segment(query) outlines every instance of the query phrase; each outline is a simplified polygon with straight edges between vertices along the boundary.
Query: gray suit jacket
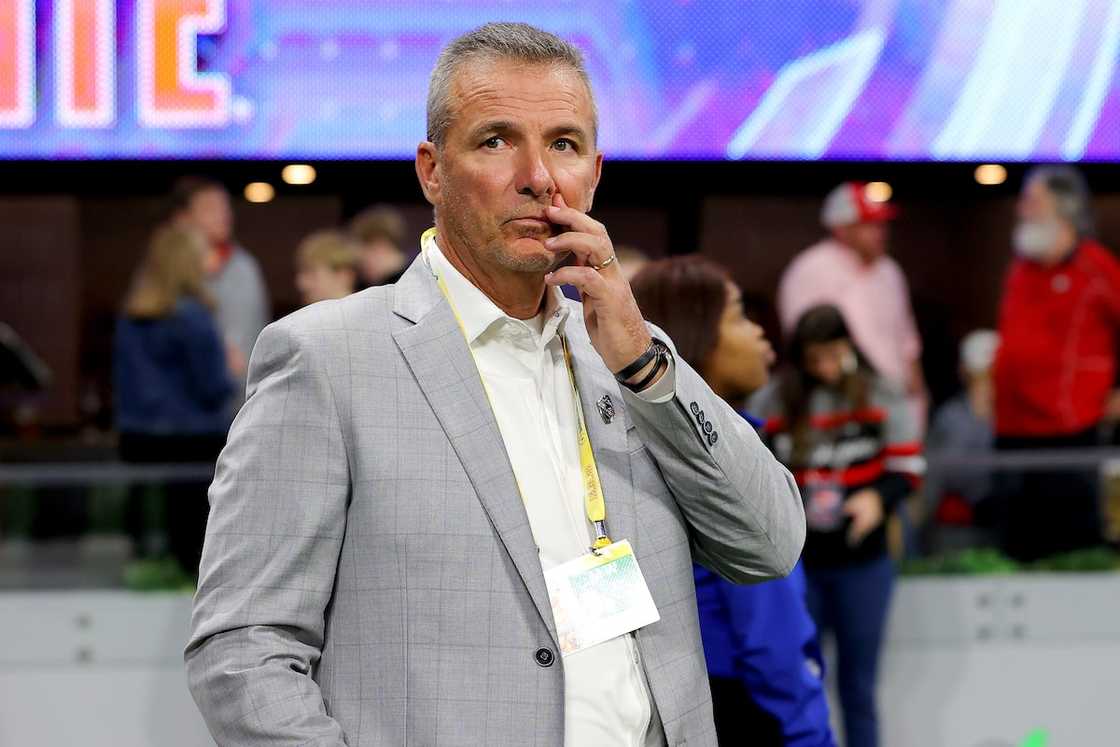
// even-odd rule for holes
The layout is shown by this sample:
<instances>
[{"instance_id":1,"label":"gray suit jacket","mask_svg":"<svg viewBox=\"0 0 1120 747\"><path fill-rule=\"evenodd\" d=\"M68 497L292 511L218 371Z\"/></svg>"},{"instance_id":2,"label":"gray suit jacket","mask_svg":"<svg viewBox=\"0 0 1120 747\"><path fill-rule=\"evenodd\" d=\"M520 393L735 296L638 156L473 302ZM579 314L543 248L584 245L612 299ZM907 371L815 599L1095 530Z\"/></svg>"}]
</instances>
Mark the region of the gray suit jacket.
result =
<instances>
[{"instance_id":1,"label":"gray suit jacket","mask_svg":"<svg viewBox=\"0 0 1120 747\"><path fill-rule=\"evenodd\" d=\"M232 428L210 491L211 509L186 659L191 691L216 741L226 745L561 745L563 741L563 668L539 558L509 461L468 346L425 264L419 259L395 286L374 288L344 299L312 305L268 327L254 347L246 402ZM565 327L604 491L611 536L630 539L662 619L635 636L669 745L716 745L692 576L693 558L735 582L755 581L784 574L794 566L804 539L804 517L796 485L742 418L716 396L692 369L677 359L675 400L652 404L619 387L591 345L578 304ZM599 416L596 401L609 394L618 413L608 424Z\"/></svg>"}]
</instances>

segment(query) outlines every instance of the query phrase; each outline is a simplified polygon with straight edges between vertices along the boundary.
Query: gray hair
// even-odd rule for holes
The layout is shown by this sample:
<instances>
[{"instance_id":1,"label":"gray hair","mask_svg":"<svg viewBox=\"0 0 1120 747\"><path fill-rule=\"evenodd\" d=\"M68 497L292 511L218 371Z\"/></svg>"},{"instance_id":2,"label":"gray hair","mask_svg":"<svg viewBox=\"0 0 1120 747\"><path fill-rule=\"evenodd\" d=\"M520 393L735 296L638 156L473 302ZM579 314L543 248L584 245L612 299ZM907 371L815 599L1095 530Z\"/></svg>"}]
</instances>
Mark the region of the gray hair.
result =
<instances>
[{"instance_id":1,"label":"gray hair","mask_svg":"<svg viewBox=\"0 0 1120 747\"><path fill-rule=\"evenodd\" d=\"M450 92L453 76L464 63L479 60L491 61L511 60L542 65L558 65L570 68L580 76L591 95L591 86L581 53L576 47L553 34L524 23L490 23L454 39L440 53L430 79L427 101L427 139L441 148L453 117ZM594 137L597 132L597 115L592 97Z\"/></svg>"},{"instance_id":2,"label":"gray hair","mask_svg":"<svg viewBox=\"0 0 1120 747\"><path fill-rule=\"evenodd\" d=\"M1045 165L1032 168L1025 177L1024 184L1038 181L1042 183L1054 198L1060 216L1071 224L1081 238L1091 237L1095 236L1095 223L1092 204L1092 196L1084 178L1078 170L1068 165Z\"/></svg>"}]
</instances>

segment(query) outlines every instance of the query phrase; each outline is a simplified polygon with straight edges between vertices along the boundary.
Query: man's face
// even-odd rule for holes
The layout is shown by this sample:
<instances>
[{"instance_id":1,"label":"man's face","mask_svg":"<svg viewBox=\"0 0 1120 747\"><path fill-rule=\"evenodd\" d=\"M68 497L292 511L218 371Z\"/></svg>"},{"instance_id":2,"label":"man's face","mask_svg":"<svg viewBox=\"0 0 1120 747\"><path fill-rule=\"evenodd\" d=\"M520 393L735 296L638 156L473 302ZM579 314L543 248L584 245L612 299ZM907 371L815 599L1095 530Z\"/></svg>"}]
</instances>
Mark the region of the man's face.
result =
<instances>
[{"instance_id":1,"label":"man's face","mask_svg":"<svg viewBox=\"0 0 1120 747\"><path fill-rule=\"evenodd\" d=\"M1070 221L1062 217L1055 196L1041 179L1034 179L1025 184L1017 204L1017 214L1018 222L1015 239L1019 244L1018 249L1023 255L1046 264L1059 261L1071 252L1077 244L1077 230Z\"/></svg>"},{"instance_id":2,"label":"man's face","mask_svg":"<svg viewBox=\"0 0 1120 747\"><path fill-rule=\"evenodd\" d=\"M865 262L872 262L880 258L887 253L889 246L889 225L884 222L864 222L834 229L841 242L855 250Z\"/></svg>"},{"instance_id":3,"label":"man's face","mask_svg":"<svg viewBox=\"0 0 1120 747\"><path fill-rule=\"evenodd\" d=\"M204 189L193 196L182 217L191 226L202 232L212 246L229 241L232 235L232 210L228 194L223 189Z\"/></svg>"},{"instance_id":4,"label":"man's face","mask_svg":"<svg viewBox=\"0 0 1120 747\"><path fill-rule=\"evenodd\" d=\"M504 61L475 61L458 68L451 85L452 120L441 148L425 142L417 150L417 171L426 196L436 208L436 220L441 236L460 252L469 252L477 263L520 272L536 273L548 271L557 263L554 255L541 242L560 231L545 218L545 209L558 191L569 206L584 211L590 210L603 159L594 142L594 110L589 90L576 72L558 65L538 65Z\"/></svg>"},{"instance_id":5,"label":"man's face","mask_svg":"<svg viewBox=\"0 0 1120 747\"><path fill-rule=\"evenodd\" d=\"M1020 220L1025 221L1046 222L1059 220L1059 215L1056 203L1052 193L1048 190L1044 182L1040 180L1032 180L1027 183L1023 189L1017 204L1017 213Z\"/></svg>"}]
</instances>

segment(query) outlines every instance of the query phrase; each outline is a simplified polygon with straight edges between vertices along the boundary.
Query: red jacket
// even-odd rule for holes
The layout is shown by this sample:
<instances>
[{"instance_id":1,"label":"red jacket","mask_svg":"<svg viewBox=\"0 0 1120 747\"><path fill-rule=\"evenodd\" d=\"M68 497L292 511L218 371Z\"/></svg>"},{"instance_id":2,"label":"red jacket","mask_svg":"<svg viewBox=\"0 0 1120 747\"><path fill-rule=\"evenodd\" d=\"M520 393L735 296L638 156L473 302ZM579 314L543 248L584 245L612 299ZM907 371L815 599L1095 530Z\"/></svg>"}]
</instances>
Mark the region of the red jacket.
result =
<instances>
[{"instance_id":1,"label":"red jacket","mask_svg":"<svg viewBox=\"0 0 1120 747\"><path fill-rule=\"evenodd\" d=\"M1094 426L1102 417L1108 396L1114 386L1116 371L1116 337L1120 330L1120 262L1096 241L1084 240L1067 260L1052 268L1016 258L1007 277L999 324L1001 341L994 368L996 433L1005 436L1056 436L1073 434Z\"/></svg>"}]
</instances>

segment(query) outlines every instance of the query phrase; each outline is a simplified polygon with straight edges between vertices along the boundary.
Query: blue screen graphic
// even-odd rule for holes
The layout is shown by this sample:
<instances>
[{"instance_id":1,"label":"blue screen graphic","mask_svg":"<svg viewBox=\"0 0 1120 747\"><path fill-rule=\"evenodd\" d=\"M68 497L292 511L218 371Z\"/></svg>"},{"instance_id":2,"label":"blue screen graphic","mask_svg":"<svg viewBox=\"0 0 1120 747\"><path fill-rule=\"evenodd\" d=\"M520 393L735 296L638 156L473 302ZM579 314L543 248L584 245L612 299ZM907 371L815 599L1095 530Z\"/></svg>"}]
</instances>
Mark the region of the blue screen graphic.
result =
<instances>
[{"instance_id":1,"label":"blue screen graphic","mask_svg":"<svg viewBox=\"0 0 1120 747\"><path fill-rule=\"evenodd\" d=\"M424 134L426 81L438 52L450 39L489 20L522 20L557 33L583 49L600 108L602 149L613 159L1097 160L1120 161L1120 0L749 0L506 1L244 0L0 0L0 158L167 158L410 159Z\"/></svg>"}]
</instances>

